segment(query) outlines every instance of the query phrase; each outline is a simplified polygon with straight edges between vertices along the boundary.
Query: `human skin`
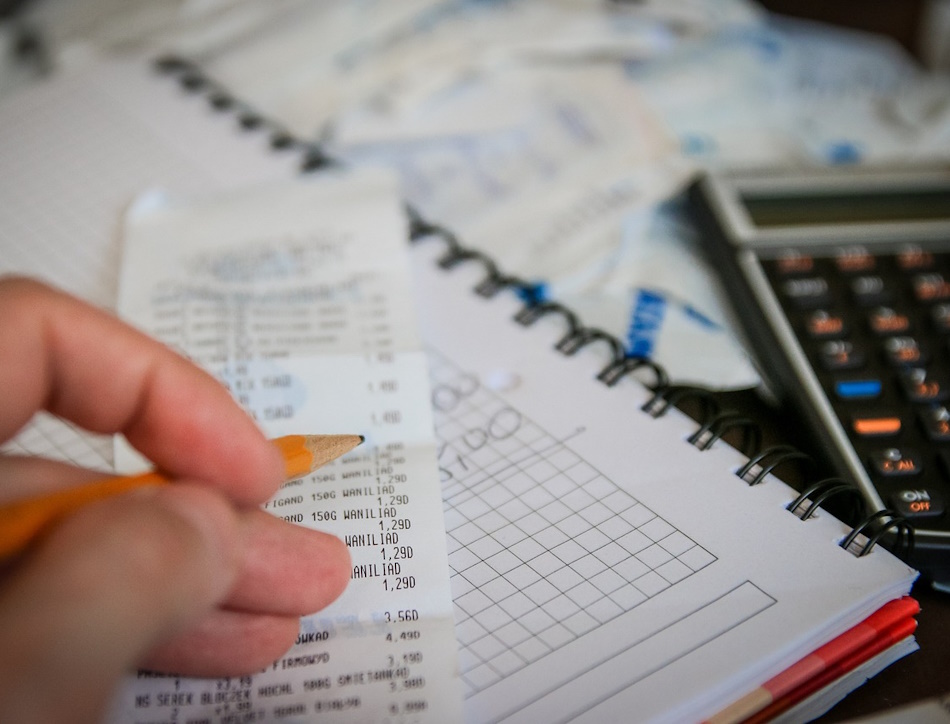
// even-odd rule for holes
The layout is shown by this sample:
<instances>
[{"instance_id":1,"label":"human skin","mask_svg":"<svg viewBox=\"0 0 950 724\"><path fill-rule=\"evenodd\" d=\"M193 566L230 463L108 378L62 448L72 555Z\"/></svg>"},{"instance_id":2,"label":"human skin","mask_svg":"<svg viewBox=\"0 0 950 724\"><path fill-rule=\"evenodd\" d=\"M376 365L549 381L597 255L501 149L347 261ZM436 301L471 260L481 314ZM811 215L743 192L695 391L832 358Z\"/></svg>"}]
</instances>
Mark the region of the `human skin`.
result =
<instances>
[{"instance_id":1,"label":"human skin","mask_svg":"<svg viewBox=\"0 0 950 724\"><path fill-rule=\"evenodd\" d=\"M139 667L196 676L235 676L260 670L290 648L298 632L299 617L325 607L341 593L349 579L350 557L337 537L288 524L258 509L284 481L282 457L217 381L172 351L102 311L36 281L9 277L0 279L0 440L8 440L42 408L95 433L119 433L174 481L172 485L144 489L91 504L57 524L21 557L0 564L0 722L97 721L122 674ZM16 456L0 456L0 503L104 476L54 461Z\"/></svg>"}]
</instances>

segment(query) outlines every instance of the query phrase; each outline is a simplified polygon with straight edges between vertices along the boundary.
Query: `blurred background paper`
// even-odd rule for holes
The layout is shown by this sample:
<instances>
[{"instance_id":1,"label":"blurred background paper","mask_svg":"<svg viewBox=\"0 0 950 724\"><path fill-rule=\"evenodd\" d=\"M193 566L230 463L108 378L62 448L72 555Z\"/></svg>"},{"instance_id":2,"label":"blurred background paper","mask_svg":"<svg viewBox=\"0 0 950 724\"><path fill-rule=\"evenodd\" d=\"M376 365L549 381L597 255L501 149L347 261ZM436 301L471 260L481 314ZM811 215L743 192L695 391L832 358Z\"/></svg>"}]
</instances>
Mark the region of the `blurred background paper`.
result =
<instances>
[{"instance_id":1,"label":"blurred background paper","mask_svg":"<svg viewBox=\"0 0 950 724\"><path fill-rule=\"evenodd\" d=\"M405 197L432 221L450 226L467 244L494 254L505 269L536 282L545 296L575 305L596 325L627 341L629 352L650 354L679 379L725 388L756 386L758 379L723 311L726 306L679 213L678 192L702 168L794 167L950 160L950 78L926 71L896 40L871 33L772 15L752 0L646 0L639 2L576 0L283 0L264 4L243 0L85 0L38 0L24 5L16 21L45 39L42 55L53 68L79 65L98 55L179 53L199 63L209 75L255 109L302 137L323 142L332 156L358 166L385 166L398 171ZM31 77L12 66L0 93ZM942 51L930 37L927 56L937 58Z\"/></svg>"}]
</instances>

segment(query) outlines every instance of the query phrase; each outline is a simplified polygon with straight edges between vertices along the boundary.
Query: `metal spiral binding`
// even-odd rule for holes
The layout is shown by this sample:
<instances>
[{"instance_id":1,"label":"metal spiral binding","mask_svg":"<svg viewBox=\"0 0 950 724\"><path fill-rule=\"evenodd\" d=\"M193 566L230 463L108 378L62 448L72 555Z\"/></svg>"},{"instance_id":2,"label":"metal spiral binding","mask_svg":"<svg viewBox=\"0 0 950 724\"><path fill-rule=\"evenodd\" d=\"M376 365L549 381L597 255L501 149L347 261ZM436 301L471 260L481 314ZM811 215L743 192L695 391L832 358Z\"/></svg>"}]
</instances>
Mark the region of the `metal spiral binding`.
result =
<instances>
[{"instance_id":1,"label":"metal spiral binding","mask_svg":"<svg viewBox=\"0 0 950 724\"><path fill-rule=\"evenodd\" d=\"M562 317L568 326L568 331L563 339L568 339L575 335L582 325L572 310L557 302L539 302L537 303L527 303L514 317L515 321L524 326L528 326L534 323L542 317L551 314L556 314Z\"/></svg>"},{"instance_id":2,"label":"metal spiral binding","mask_svg":"<svg viewBox=\"0 0 950 724\"><path fill-rule=\"evenodd\" d=\"M503 289L510 288L520 291L523 299L538 300L539 296L537 285L533 285L517 276L502 274L496 267L488 273L484 279L474 288L477 294L490 299Z\"/></svg>"},{"instance_id":3,"label":"metal spiral binding","mask_svg":"<svg viewBox=\"0 0 950 724\"><path fill-rule=\"evenodd\" d=\"M667 383L666 385L658 385L653 396L640 408L645 412L655 418L663 416L670 408L675 407L683 401L694 398L699 400L701 408L700 416L702 420L701 424L705 424L720 412L720 404L708 389L692 385L679 385Z\"/></svg>"},{"instance_id":4,"label":"metal spiral binding","mask_svg":"<svg viewBox=\"0 0 950 724\"><path fill-rule=\"evenodd\" d=\"M209 105L215 110L234 114L240 128L249 131L266 131L270 133L270 146L276 150L296 150L302 153L301 172L312 172L329 166L336 165L336 161L326 153L320 144L300 140L285 128L260 114L250 107L240 102L223 87L219 85L201 71L200 67L190 61L177 56L169 55L155 61L154 66L159 72L176 78L184 90L193 93L202 93L208 101Z\"/></svg>"},{"instance_id":5,"label":"metal spiral binding","mask_svg":"<svg viewBox=\"0 0 950 724\"><path fill-rule=\"evenodd\" d=\"M660 365L647 357L635 356L626 356L605 368L597 375L597 379L604 383L609 387L613 387L627 374L632 373L644 367L649 368L654 374L655 382L652 387L647 385L648 389L657 389L669 387L669 380L666 370Z\"/></svg>"},{"instance_id":6,"label":"metal spiral binding","mask_svg":"<svg viewBox=\"0 0 950 724\"><path fill-rule=\"evenodd\" d=\"M852 483L842 478L832 477L817 481L804 489L795 500L787 505L785 508L802 520L806 520L812 517L820 507L822 503L832 497L845 494L857 497L858 501L863 500L858 489Z\"/></svg>"},{"instance_id":7,"label":"metal spiral binding","mask_svg":"<svg viewBox=\"0 0 950 724\"><path fill-rule=\"evenodd\" d=\"M414 243L427 238L439 238L447 248L437 264L446 270L467 262L476 262L484 268L485 275L473 290L487 299L506 289L512 290L524 303L513 319L527 327L551 313L564 319L568 329L554 347L568 357L594 342L606 343L610 349L611 361L596 374L596 379L611 388L627 375L645 368L653 373L653 385L644 385L654 394L640 409L657 419L687 399L696 398L700 404L700 425L687 440L701 450L707 450L733 427L743 429L742 451L750 459L735 473L751 486L760 484L778 465L795 458L814 464L812 457L787 444L760 449L761 430L755 421L733 410L721 410L711 390L699 386L672 384L663 366L646 357L629 355L618 338L600 329L585 326L571 309L559 303L545 300L539 285L501 271L495 261L485 253L464 246L450 229L427 220L414 208L406 204L410 241ZM267 131L272 149L297 151L303 154L299 169L305 174L339 164L319 143L299 139L284 127L239 101L226 89L207 76L196 63L170 54L157 60L154 65L158 72L176 79L186 92L203 94L213 110L234 114L240 128L249 131ZM888 532L896 532L896 545L912 553L914 531L911 523L894 511L887 509L872 513L856 524L839 545L857 556L865 556ZM853 485L842 479L830 478L811 484L787 508L803 520L811 517L825 500L840 494L861 495Z\"/></svg>"},{"instance_id":8,"label":"metal spiral binding","mask_svg":"<svg viewBox=\"0 0 950 724\"><path fill-rule=\"evenodd\" d=\"M626 355L623 345L616 337L600 329L582 326L573 334L565 337L556 344L555 348L567 356L572 356L584 347L596 342L601 341L609 347L613 359L607 368L625 359Z\"/></svg>"},{"instance_id":9,"label":"metal spiral binding","mask_svg":"<svg viewBox=\"0 0 950 724\"><path fill-rule=\"evenodd\" d=\"M912 555L914 548L914 528L905 518L895 511L888 509L882 509L871 514L854 526L851 531L842 541L839 545L846 550L859 557L867 555L886 533L894 532L896 537L892 550L905 552L908 558ZM857 538L862 535L866 538L862 546Z\"/></svg>"},{"instance_id":10,"label":"metal spiral binding","mask_svg":"<svg viewBox=\"0 0 950 724\"><path fill-rule=\"evenodd\" d=\"M789 460L801 460L807 463L810 468L815 468L815 460L810 456L791 445L783 444L765 448L749 457L748 462L736 471L736 475L751 486L759 484L778 466Z\"/></svg>"},{"instance_id":11,"label":"metal spiral binding","mask_svg":"<svg viewBox=\"0 0 950 724\"><path fill-rule=\"evenodd\" d=\"M755 421L739 412L732 410L726 410L719 413L703 424L691 435L686 440L701 450L707 450L731 428L742 428L743 434L742 451L759 449L761 439L761 429Z\"/></svg>"}]
</instances>

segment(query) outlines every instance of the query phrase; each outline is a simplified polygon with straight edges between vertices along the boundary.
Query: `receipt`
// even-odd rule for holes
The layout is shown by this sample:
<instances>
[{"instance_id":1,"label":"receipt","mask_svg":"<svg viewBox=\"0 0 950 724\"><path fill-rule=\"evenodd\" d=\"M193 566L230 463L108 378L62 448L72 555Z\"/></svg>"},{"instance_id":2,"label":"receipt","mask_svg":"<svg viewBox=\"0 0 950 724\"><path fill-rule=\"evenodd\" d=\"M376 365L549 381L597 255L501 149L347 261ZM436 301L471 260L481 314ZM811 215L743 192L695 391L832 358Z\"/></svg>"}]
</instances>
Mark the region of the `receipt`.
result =
<instances>
[{"instance_id":1,"label":"receipt","mask_svg":"<svg viewBox=\"0 0 950 724\"><path fill-rule=\"evenodd\" d=\"M251 189L188 203L143 198L129 214L118 307L120 315L215 374L270 438L290 434L358 433L367 439L356 450L305 477L286 483L263 508L292 523L335 533L347 543L352 555L351 581L342 596L327 608L303 619L296 646L259 673L249 677L209 680L141 674L127 681L116 702L114 718L123 721L260 721L297 716L335 722L442 722L459 720L461 703L443 521L426 363L417 332L409 285L405 222L391 174L365 172L337 174ZM127 470L137 464L125 446L116 450L117 467Z\"/></svg>"},{"instance_id":2,"label":"receipt","mask_svg":"<svg viewBox=\"0 0 950 724\"><path fill-rule=\"evenodd\" d=\"M489 253L505 271L535 282L547 297L575 307L584 323L600 327L621 339L631 353L647 355L666 366L675 379L726 388L754 386L759 379L730 328L715 278L695 247L690 231L663 202L680 191L695 170L695 162L680 158L677 147L652 114L637 89L612 68L589 66L568 70L525 66L503 77L486 77L458 91L458 99L442 98L439 113L417 115L421 127L394 125L389 143L357 144L344 150L344 158L357 165L394 167L400 173L408 200L428 218L450 226L468 245ZM477 106L476 99L485 107L505 107L509 130L468 134L467 110ZM414 132L421 136L413 142L403 137Z\"/></svg>"},{"instance_id":3,"label":"receipt","mask_svg":"<svg viewBox=\"0 0 950 724\"><path fill-rule=\"evenodd\" d=\"M916 160L931 163L950 157L945 139L950 136L950 79L924 73L912 56L890 37L784 19L775 26L783 39L786 85L781 98L782 116L787 118L789 132L820 164L895 163L906 164Z\"/></svg>"},{"instance_id":4,"label":"receipt","mask_svg":"<svg viewBox=\"0 0 950 724\"><path fill-rule=\"evenodd\" d=\"M369 140L361 139L354 129L350 143L338 146L338 153L355 164L391 166L399 170L406 196L420 211L470 238L485 224L507 224L509 219L534 222L536 215L527 208L560 185L567 188L607 183L670 155L675 147L618 66L583 66L569 68L518 66L462 81L448 95L375 126Z\"/></svg>"}]
</instances>

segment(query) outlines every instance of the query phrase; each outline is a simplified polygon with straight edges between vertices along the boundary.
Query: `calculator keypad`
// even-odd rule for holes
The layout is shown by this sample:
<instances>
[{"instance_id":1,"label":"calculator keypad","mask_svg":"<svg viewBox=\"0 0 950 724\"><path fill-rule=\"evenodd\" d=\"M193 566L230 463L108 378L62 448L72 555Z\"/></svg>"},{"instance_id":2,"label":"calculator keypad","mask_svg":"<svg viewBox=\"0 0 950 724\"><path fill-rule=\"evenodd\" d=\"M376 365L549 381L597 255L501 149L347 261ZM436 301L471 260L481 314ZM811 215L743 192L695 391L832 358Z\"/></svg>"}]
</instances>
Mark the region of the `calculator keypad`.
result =
<instances>
[{"instance_id":1,"label":"calculator keypad","mask_svg":"<svg viewBox=\"0 0 950 724\"><path fill-rule=\"evenodd\" d=\"M915 246L894 246L884 255L856 245L813 254L794 249L762 262L765 273L834 411L885 504L927 527L950 530L946 508L950 495L950 253L935 253Z\"/></svg>"}]
</instances>

